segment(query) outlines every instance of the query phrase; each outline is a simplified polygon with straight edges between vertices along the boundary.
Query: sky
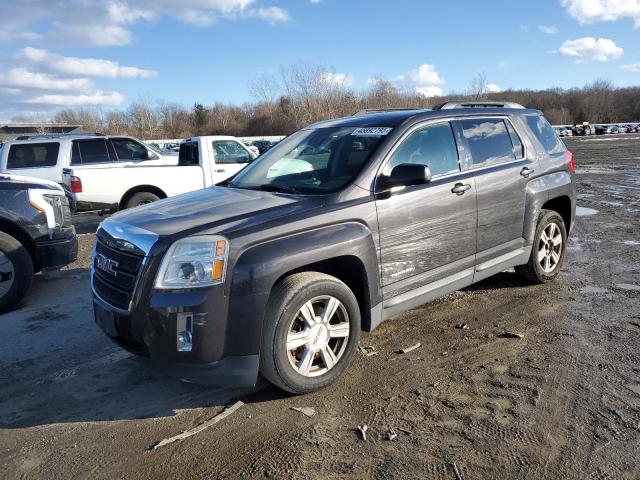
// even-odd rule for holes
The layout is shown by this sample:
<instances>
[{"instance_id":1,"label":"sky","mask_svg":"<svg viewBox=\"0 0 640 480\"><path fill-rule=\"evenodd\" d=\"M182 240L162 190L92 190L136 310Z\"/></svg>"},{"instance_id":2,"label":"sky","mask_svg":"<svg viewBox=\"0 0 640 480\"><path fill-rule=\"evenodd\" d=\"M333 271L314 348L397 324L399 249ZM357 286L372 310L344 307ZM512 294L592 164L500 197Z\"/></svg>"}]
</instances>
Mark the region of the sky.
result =
<instances>
[{"instance_id":1,"label":"sky","mask_svg":"<svg viewBox=\"0 0 640 480\"><path fill-rule=\"evenodd\" d=\"M78 106L120 110L138 99L179 103L188 107L198 102L208 105L218 102L241 104L252 100L249 84L261 76L278 72L281 66L303 63L325 66L325 81L363 92L380 78L427 96L466 92L472 79L483 72L491 90L582 86L596 79L607 79L620 87L640 84L640 0L488 0L480 1L381 0L0 0L4 23L0 33L0 119L25 118L51 119L58 109Z\"/></svg>"}]
</instances>

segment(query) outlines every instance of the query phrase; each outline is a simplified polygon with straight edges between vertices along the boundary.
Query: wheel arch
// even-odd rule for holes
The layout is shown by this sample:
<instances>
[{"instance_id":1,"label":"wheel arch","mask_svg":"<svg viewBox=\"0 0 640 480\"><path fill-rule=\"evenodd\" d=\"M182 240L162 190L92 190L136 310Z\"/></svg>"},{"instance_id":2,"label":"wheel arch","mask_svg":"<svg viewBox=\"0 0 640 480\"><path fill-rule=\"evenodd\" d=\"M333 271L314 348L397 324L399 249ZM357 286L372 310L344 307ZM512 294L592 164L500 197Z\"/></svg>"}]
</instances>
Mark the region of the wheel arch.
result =
<instances>
[{"instance_id":1,"label":"wheel arch","mask_svg":"<svg viewBox=\"0 0 640 480\"><path fill-rule=\"evenodd\" d=\"M567 194L559 197L552 198L542 205L542 210L551 210L557 212L562 218L566 229L569 233L572 223L572 203L570 198Z\"/></svg>"},{"instance_id":2,"label":"wheel arch","mask_svg":"<svg viewBox=\"0 0 640 480\"><path fill-rule=\"evenodd\" d=\"M118 205L119 210L126 208L126 205L130 198L137 193L144 192L148 192L157 195L160 199L167 198L167 194L160 188L156 186L152 185L138 185L127 190L123 195Z\"/></svg>"},{"instance_id":3,"label":"wheel arch","mask_svg":"<svg viewBox=\"0 0 640 480\"><path fill-rule=\"evenodd\" d=\"M306 271L316 271L334 276L345 283L354 292L361 310L362 328L368 330L379 323L372 319L371 312L381 301L377 252L371 231L365 225L355 222L333 225L270 240L254 245L239 253L234 264L229 266L229 318L234 319L230 323L227 338L243 338L244 348L253 353L258 353L266 310L270 295L276 283L290 274Z\"/></svg>"},{"instance_id":4,"label":"wheel arch","mask_svg":"<svg viewBox=\"0 0 640 480\"><path fill-rule=\"evenodd\" d=\"M543 209L550 209L558 212L562 217L568 233L573 223L575 208L575 185L571 174L566 171L558 171L536 178L527 184L526 193L526 202L525 219L523 235L529 245L532 243L534 238L538 220L540 213Z\"/></svg>"}]
</instances>

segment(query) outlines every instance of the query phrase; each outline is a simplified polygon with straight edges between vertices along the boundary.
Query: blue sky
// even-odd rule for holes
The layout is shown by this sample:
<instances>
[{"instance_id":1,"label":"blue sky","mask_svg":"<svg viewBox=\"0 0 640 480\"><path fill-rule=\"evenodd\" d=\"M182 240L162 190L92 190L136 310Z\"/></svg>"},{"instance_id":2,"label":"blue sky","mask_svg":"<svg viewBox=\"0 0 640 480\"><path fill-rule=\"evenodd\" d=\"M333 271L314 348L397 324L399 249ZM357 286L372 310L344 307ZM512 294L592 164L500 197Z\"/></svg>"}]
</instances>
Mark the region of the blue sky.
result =
<instances>
[{"instance_id":1,"label":"blue sky","mask_svg":"<svg viewBox=\"0 0 640 480\"><path fill-rule=\"evenodd\" d=\"M366 89L374 78L390 80L397 86L431 94L466 91L472 78L483 72L493 89L565 87L581 86L597 78L607 78L618 86L640 85L640 0L550 0L518 2L512 0L440 2L413 0L183 0L113 0L24 0L3 5L3 31L0 35L0 119L22 116L50 116L58 109L70 106L97 106L103 108L122 108L141 96L182 104L251 101L248 83L263 73L277 72L280 66L302 62L324 65L330 74L327 79L358 91Z\"/></svg>"}]
</instances>

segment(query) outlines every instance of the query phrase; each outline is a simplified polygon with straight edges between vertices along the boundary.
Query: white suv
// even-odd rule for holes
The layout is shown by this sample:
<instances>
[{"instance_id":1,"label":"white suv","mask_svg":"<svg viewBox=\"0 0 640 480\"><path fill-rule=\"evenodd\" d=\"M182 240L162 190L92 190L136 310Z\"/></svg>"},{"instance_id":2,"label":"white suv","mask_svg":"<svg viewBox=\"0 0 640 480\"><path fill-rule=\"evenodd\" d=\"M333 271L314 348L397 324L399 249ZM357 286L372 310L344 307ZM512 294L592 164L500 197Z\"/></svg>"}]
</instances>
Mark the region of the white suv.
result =
<instances>
[{"instance_id":1,"label":"white suv","mask_svg":"<svg viewBox=\"0 0 640 480\"><path fill-rule=\"evenodd\" d=\"M85 166L98 167L103 166L108 167L134 165L142 163L146 165L177 165L179 156L163 154L158 150L134 138L123 136L106 136L86 133L84 134L35 135L22 137L18 140L5 143L0 152L0 171L9 173L54 181L59 184L63 184L63 169L71 167L79 171Z\"/></svg>"}]
</instances>

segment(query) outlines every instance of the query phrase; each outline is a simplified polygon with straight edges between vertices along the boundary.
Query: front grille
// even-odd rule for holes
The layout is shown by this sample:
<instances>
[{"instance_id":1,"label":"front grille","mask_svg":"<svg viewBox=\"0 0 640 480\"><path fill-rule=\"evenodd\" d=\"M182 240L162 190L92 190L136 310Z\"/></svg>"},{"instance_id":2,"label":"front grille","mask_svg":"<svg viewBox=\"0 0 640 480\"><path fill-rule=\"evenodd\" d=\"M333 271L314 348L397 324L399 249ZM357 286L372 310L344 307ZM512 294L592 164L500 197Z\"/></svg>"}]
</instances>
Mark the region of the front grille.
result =
<instances>
[{"instance_id":1,"label":"front grille","mask_svg":"<svg viewBox=\"0 0 640 480\"><path fill-rule=\"evenodd\" d=\"M99 297L113 306L122 310L128 310L134 293L136 282L144 260L144 256L137 254L123 251L108 245L97 236L96 241L92 281L94 290ZM107 269L100 268L98 258L99 254L108 260L109 264Z\"/></svg>"}]
</instances>

